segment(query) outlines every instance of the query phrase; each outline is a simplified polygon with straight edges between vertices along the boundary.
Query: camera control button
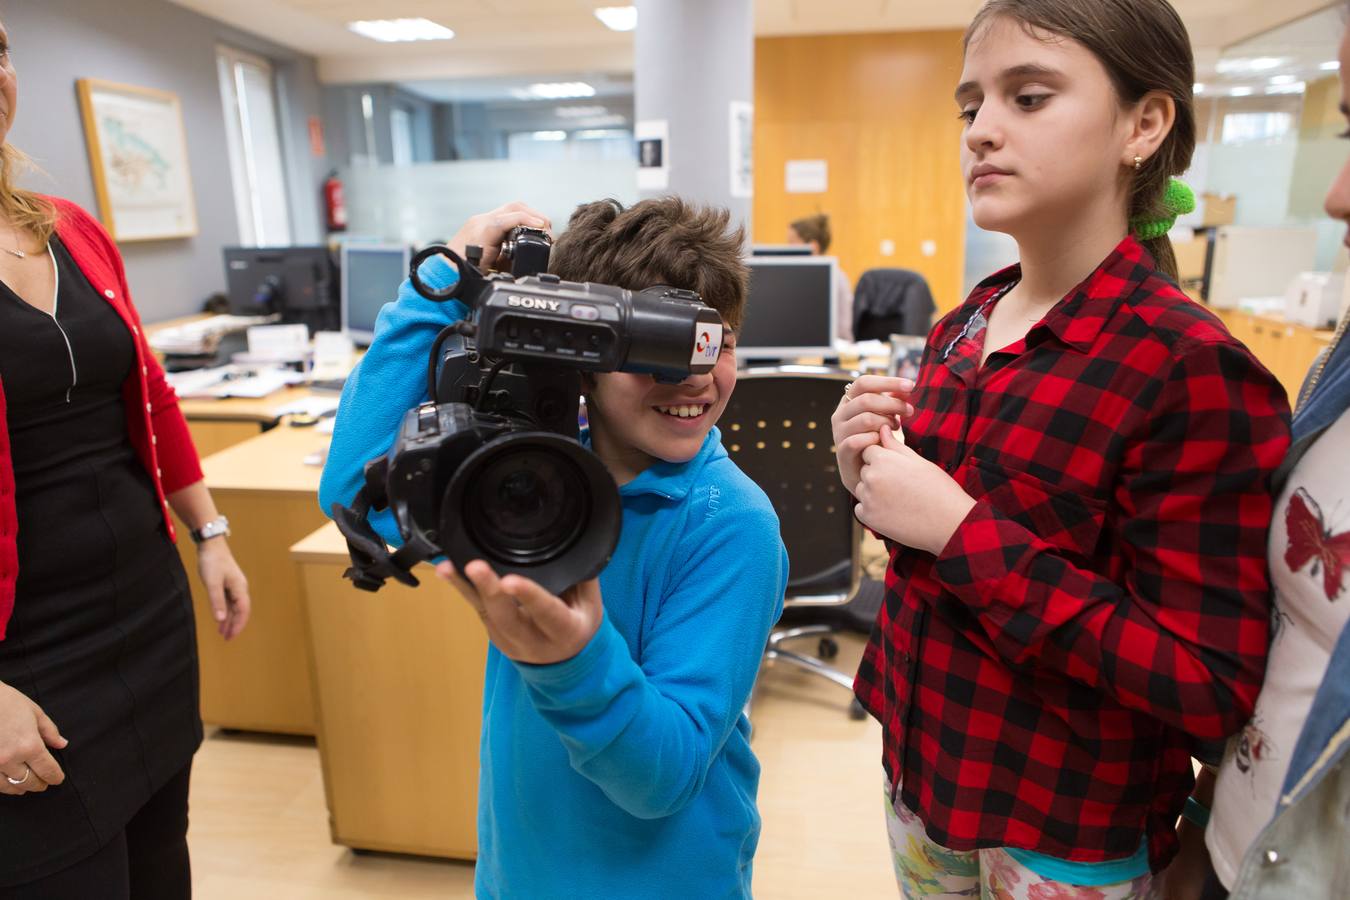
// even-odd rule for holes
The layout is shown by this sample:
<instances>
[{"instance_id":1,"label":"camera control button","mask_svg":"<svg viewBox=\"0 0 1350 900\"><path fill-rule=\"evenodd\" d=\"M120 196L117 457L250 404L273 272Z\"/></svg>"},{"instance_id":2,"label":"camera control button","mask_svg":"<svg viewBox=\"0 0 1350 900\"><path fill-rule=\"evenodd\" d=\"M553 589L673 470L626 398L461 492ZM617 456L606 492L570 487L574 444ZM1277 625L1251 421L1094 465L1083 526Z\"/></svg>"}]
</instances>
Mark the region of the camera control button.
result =
<instances>
[{"instance_id":1,"label":"camera control button","mask_svg":"<svg viewBox=\"0 0 1350 900\"><path fill-rule=\"evenodd\" d=\"M584 321L596 321L599 317L599 311L596 307L585 304L572 304L570 314L573 318Z\"/></svg>"},{"instance_id":2,"label":"camera control button","mask_svg":"<svg viewBox=\"0 0 1350 900\"><path fill-rule=\"evenodd\" d=\"M558 275L550 273L541 273L537 276L541 283L554 284L560 283L561 279Z\"/></svg>"}]
</instances>

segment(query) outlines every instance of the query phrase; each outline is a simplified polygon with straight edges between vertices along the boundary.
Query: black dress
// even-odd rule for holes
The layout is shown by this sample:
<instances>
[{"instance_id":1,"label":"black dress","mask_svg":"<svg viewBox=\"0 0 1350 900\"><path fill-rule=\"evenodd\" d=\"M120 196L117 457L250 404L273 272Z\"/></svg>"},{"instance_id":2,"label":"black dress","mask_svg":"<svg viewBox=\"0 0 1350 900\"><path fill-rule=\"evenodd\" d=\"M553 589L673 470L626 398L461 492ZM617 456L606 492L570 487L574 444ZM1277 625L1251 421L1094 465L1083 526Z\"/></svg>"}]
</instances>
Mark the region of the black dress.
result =
<instances>
[{"instance_id":1,"label":"black dress","mask_svg":"<svg viewBox=\"0 0 1350 900\"><path fill-rule=\"evenodd\" d=\"M13 614L0 647L0 679L40 705L70 742L65 750L51 751L66 772L67 782L42 793L0 797L0 887L34 881L83 859L117 836L150 796L188 765L201 740L194 619L187 583L177 551L169 539L155 488L130 443L121 390L136 361L130 332L111 304L98 294L56 238L51 241L59 279L55 317L38 310L0 283L0 367L16 488L19 570Z\"/></svg>"}]
</instances>

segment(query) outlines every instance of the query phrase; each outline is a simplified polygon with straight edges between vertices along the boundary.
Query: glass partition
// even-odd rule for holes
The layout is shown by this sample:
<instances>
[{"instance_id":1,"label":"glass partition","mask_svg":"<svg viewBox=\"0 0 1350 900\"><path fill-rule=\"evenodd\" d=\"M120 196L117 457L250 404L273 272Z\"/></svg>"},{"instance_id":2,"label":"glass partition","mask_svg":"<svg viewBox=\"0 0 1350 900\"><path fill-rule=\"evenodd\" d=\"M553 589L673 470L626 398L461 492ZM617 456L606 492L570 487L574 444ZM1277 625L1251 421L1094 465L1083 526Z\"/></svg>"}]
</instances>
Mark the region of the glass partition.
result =
<instances>
[{"instance_id":1,"label":"glass partition","mask_svg":"<svg viewBox=\"0 0 1350 900\"><path fill-rule=\"evenodd\" d=\"M1315 267L1323 271L1345 268L1345 254L1339 250L1345 227L1328 219L1322 208L1324 195L1350 150L1337 136L1345 129L1344 117L1339 113L1338 43L1345 26L1339 4L1224 49L1215 63L1198 68L1196 93L1199 140L1193 166L1185 179L1200 193L1234 198L1231 216L1200 210L1180 222L1184 225L1216 224L1230 219L1233 225L1265 228L1299 226L1316 229Z\"/></svg>"},{"instance_id":2,"label":"glass partition","mask_svg":"<svg viewBox=\"0 0 1350 900\"><path fill-rule=\"evenodd\" d=\"M637 201L636 162L632 159L524 161L510 160L477 160L409 165L352 166L339 171L346 189L350 235L387 241L418 244L448 239L468 217L515 200L525 201L549 216L560 233L572 211L581 203L611 197L627 205Z\"/></svg>"}]
</instances>

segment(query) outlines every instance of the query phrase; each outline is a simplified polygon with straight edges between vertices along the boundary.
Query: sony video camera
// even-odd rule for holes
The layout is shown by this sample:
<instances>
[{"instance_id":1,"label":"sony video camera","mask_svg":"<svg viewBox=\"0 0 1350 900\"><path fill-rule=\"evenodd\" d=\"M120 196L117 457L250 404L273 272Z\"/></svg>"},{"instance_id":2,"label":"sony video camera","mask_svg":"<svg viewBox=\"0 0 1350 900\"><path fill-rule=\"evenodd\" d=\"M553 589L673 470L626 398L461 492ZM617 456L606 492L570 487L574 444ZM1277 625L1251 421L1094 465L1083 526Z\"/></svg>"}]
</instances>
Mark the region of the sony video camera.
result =
<instances>
[{"instance_id":1,"label":"sony video camera","mask_svg":"<svg viewBox=\"0 0 1350 900\"><path fill-rule=\"evenodd\" d=\"M445 554L460 572L472 559L486 559L498 574L527 575L554 594L598 574L608 562L620 536L621 508L617 487L602 463L577 440L582 372L635 372L673 383L712 370L721 352L723 324L719 314L692 292L660 286L638 291L603 285L565 282L547 273L549 235L534 229L514 229L502 246L500 259L511 263L511 275L479 272L480 250L470 246L467 261L446 246L434 245L418 253L411 262L410 281L419 294L437 301L459 298L469 309L468 317L443 329L433 346L428 370L429 401L407 411L390 452L366 465L365 484L351 509L336 503L331 513L347 540L353 565L345 574L359 587L375 591L390 577L411 586L418 583L409 570L419 561ZM458 282L438 292L418 277L421 263L440 254L459 270ZM365 519L370 509L391 508L405 545L392 553Z\"/></svg>"}]
</instances>

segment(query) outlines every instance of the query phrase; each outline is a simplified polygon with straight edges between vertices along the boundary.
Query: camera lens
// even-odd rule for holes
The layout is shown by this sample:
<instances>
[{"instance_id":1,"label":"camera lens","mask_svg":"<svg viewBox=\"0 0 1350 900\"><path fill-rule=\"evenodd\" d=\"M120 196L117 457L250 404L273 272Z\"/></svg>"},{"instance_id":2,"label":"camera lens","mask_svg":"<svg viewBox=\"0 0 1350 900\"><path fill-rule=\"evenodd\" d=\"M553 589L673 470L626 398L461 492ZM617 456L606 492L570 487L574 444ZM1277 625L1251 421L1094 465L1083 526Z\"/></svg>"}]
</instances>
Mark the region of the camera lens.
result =
<instances>
[{"instance_id":1,"label":"camera lens","mask_svg":"<svg viewBox=\"0 0 1350 900\"><path fill-rule=\"evenodd\" d=\"M438 516L440 545L459 570L476 558L487 560L500 575L515 573L527 576L555 594L600 573L616 548L623 512L617 487L600 460L575 440L554 433L538 431L519 431L496 437L471 452L456 469L446 486Z\"/></svg>"},{"instance_id":2,"label":"camera lens","mask_svg":"<svg viewBox=\"0 0 1350 900\"><path fill-rule=\"evenodd\" d=\"M465 523L477 542L495 556L515 564L530 564L562 554L576 539L589 516L589 494L581 474L569 460L547 450L524 446L501 454L489 461L473 479L465 497L463 512Z\"/></svg>"}]
</instances>

